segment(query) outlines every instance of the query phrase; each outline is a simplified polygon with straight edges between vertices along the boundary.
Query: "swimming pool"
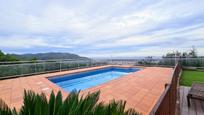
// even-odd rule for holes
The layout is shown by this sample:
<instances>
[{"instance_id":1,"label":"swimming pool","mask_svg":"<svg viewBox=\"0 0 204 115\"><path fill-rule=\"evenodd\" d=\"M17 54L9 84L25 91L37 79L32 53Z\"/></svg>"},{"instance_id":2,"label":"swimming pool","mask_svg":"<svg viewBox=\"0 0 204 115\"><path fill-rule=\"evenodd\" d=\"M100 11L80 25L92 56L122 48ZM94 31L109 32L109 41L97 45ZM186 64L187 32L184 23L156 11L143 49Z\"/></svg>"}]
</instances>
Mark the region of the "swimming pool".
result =
<instances>
[{"instance_id":1,"label":"swimming pool","mask_svg":"<svg viewBox=\"0 0 204 115\"><path fill-rule=\"evenodd\" d=\"M141 69L137 68L125 68L113 67L110 67L106 68L89 71L72 74L69 74L61 76L51 77L53 78L48 78L48 79L62 88L66 91L71 91L75 89L78 90L82 90L99 85L109 81L120 77L128 74L132 72L138 71Z\"/></svg>"}]
</instances>

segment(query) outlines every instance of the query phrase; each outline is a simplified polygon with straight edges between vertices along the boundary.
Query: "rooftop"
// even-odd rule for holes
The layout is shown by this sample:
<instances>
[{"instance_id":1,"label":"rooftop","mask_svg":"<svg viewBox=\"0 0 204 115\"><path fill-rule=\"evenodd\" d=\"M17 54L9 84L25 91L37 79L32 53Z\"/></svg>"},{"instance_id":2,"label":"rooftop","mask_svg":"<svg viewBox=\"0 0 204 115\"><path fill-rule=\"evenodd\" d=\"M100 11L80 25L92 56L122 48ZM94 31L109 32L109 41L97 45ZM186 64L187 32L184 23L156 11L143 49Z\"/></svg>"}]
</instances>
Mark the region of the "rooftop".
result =
<instances>
[{"instance_id":1,"label":"rooftop","mask_svg":"<svg viewBox=\"0 0 204 115\"><path fill-rule=\"evenodd\" d=\"M100 100L101 101L107 102L112 99L121 100L126 100L127 102L126 108L130 108L131 107L144 114L144 115L149 113L163 92L165 88L165 84L170 82L172 76L173 68L153 67L145 67L145 68L137 72L132 73L128 75L108 82L85 90L80 93L83 94L87 94L87 92L93 92L99 90L101 91ZM74 70L58 72L45 74L35 75L27 77L22 77L4 80L0 80L0 89L1 91L0 96L9 106L13 107L20 108L23 102L23 93L24 89L28 90L32 90L38 93L44 92L48 97L52 89L55 93L61 90L64 97L70 92L65 92L64 90L47 79L49 77L66 74L97 69L107 67L111 65L107 65L103 66L87 68Z\"/></svg>"}]
</instances>

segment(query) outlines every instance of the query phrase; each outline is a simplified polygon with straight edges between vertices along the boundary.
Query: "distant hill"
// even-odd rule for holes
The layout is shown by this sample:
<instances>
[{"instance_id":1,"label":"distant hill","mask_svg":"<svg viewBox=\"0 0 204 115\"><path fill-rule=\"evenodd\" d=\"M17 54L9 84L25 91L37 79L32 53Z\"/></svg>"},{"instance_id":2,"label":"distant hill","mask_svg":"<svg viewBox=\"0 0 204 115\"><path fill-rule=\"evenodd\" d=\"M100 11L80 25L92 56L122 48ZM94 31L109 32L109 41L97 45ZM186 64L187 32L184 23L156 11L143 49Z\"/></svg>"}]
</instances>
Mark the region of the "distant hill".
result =
<instances>
[{"instance_id":1,"label":"distant hill","mask_svg":"<svg viewBox=\"0 0 204 115\"><path fill-rule=\"evenodd\" d=\"M29 54L20 54L22 55L18 54L9 54L15 57L20 60L30 60L34 59L41 60L45 60L60 59L90 59L88 58L79 56L79 55L68 53L61 53L55 52L51 52L49 53L45 53Z\"/></svg>"}]
</instances>

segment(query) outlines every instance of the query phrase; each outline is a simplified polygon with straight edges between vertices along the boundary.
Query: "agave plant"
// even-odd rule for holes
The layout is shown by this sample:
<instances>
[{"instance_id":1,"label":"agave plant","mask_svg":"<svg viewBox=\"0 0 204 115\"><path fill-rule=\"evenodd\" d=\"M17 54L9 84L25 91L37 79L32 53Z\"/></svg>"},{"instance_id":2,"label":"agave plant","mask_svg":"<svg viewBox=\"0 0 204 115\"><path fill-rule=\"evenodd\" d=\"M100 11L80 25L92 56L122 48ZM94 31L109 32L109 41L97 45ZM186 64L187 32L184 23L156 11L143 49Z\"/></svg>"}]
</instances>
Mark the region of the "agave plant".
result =
<instances>
[{"instance_id":1,"label":"agave plant","mask_svg":"<svg viewBox=\"0 0 204 115\"><path fill-rule=\"evenodd\" d=\"M133 109L131 109L125 110L125 106L126 102L124 101L117 101L113 100L109 102L111 103L105 104L102 102L98 102L100 93L99 91L97 92L91 93L85 96L79 96L80 91L73 91L67 96L65 100L63 100L61 92L59 91L56 96L55 96L53 92L51 94L49 100L46 97L44 93L40 94L37 94L32 91L24 91L24 100L23 105L18 112L17 112L15 108L13 109L9 108L0 98L0 115L140 115Z\"/></svg>"},{"instance_id":2,"label":"agave plant","mask_svg":"<svg viewBox=\"0 0 204 115\"><path fill-rule=\"evenodd\" d=\"M0 115L17 115L17 113L15 109L13 109L13 110L9 108L7 104L1 99L0 100Z\"/></svg>"}]
</instances>

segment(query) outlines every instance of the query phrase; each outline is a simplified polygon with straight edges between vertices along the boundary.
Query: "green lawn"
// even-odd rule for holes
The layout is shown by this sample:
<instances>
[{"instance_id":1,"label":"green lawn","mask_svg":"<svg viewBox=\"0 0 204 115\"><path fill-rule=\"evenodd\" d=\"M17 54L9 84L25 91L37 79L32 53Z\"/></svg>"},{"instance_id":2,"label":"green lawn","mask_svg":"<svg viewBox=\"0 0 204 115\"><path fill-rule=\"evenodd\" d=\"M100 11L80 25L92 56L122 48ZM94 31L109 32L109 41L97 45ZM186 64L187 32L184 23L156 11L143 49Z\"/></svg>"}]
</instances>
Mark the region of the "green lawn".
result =
<instances>
[{"instance_id":1,"label":"green lawn","mask_svg":"<svg viewBox=\"0 0 204 115\"><path fill-rule=\"evenodd\" d=\"M204 72L198 71L183 70L182 75L180 81L180 85L189 86L191 86L193 82L204 82Z\"/></svg>"}]
</instances>

